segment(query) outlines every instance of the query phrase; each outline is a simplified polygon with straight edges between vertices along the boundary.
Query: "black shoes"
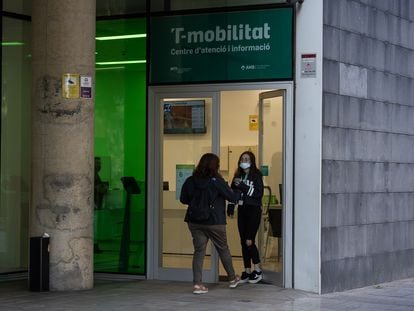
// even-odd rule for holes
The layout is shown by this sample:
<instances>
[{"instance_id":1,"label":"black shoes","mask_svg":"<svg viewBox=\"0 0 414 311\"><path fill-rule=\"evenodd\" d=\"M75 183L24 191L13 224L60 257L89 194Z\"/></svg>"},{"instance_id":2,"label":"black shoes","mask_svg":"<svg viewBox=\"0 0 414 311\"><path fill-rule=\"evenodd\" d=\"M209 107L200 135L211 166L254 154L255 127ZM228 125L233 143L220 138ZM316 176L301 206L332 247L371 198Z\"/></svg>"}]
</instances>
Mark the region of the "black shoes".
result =
<instances>
[{"instance_id":1,"label":"black shoes","mask_svg":"<svg viewBox=\"0 0 414 311\"><path fill-rule=\"evenodd\" d=\"M263 278L263 272L261 271L257 271L255 270L250 274L248 282L254 284L255 284L262 280ZM243 274L242 276L242 281L243 279Z\"/></svg>"},{"instance_id":2,"label":"black shoes","mask_svg":"<svg viewBox=\"0 0 414 311\"><path fill-rule=\"evenodd\" d=\"M252 275L245 272L242 272L241 278L240 279L240 283L248 283L250 279L250 275Z\"/></svg>"},{"instance_id":3,"label":"black shoes","mask_svg":"<svg viewBox=\"0 0 414 311\"><path fill-rule=\"evenodd\" d=\"M248 283L255 284L259 282L263 279L263 272L254 270L253 272L249 274L250 273L243 272L240 278L240 280L239 284L244 283Z\"/></svg>"}]
</instances>

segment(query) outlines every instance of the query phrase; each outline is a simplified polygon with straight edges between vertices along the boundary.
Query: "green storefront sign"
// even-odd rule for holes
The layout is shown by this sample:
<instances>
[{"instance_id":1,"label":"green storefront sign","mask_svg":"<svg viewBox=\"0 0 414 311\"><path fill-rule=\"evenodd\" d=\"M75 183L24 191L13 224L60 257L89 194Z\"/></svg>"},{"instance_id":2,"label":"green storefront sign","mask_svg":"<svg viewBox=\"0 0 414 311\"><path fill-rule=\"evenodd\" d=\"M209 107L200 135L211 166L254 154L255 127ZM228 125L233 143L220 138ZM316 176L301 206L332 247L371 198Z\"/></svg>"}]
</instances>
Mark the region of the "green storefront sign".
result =
<instances>
[{"instance_id":1,"label":"green storefront sign","mask_svg":"<svg viewBox=\"0 0 414 311\"><path fill-rule=\"evenodd\" d=\"M151 56L150 71L150 84L158 84L198 82L270 80L289 80L293 78L293 8L279 8L275 9L205 14L156 17L151 18L150 52Z\"/></svg>"}]
</instances>

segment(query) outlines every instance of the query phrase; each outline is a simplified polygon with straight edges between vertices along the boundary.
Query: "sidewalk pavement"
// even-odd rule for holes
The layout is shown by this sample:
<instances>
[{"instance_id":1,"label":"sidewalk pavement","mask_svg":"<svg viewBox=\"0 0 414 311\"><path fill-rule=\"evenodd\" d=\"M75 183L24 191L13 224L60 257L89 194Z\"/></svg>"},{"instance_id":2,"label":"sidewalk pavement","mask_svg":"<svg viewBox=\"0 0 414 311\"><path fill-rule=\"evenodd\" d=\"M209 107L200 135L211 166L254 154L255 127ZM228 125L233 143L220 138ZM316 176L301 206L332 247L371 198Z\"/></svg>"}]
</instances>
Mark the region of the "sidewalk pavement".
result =
<instances>
[{"instance_id":1,"label":"sidewalk pavement","mask_svg":"<svg viewBox=\"0 0 414 311\"><path fill-rule=\"evenodd\" d=\"M26 310L35 311L68 311L97 310L101 311L114 310L133 311L162 310L177 310L181 311L194 310L198 311L211 310L241 311L245 310L254 311L270 310L309 311L329 310L344 311L356 310L361 311L414 311L414 279L408 279L339 293L319 295L296 290L279 288L273 285L259 284L242 284L235 289L228 289L227 283L209 284L209 293L204 295L192 295L192 284L185 282L153 281L142 280L124 281L96 280L94 289L86 291L54 292L31 292L27 290L27 281L12 281L0 283L0 311Z\"/></svg>"}]
</instances>

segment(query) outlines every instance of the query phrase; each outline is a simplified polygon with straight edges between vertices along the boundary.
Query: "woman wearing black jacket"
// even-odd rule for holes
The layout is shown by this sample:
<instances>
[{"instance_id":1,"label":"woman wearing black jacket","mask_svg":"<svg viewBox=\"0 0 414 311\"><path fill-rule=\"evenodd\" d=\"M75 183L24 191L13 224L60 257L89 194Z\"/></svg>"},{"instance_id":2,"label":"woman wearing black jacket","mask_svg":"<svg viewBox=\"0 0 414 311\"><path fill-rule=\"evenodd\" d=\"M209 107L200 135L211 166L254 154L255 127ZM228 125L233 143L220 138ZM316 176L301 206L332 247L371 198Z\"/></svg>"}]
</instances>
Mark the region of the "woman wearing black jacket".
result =
<instances>
[{"instance_id":1,"label":"woman wearing black jacket","mask_svg":"<svg viewBox=\"0 0 414 311\"><path fill-rule=\"evenodd\" d=\"M194 248L193 263L193 281L194 285L193 294L204 294L209 291L202 283L202 268L208 241L210 238L218 253L221 261L228 275L230 281L229 288L235 288L239 284L240 278L235 273L227 241L226 228L226 222L225 201L237 202L240 197L240 192L232 190L224 180L219 173L219 159L217 155L210 153L206 153L201 158L197 166L192 175L185 181L181 190L180 199L181 203L189 205L185 218L192 236ZM210 206L208 219L199 220L192 216L190 205L196 203L203 206ZM194 198L197 196L201 198Z\"/></svg>"},{"instance_id":2,"label":"woman wearing black jacket","mask_svg":"<svg viewBox=\"0 0 414 311\"><path fill-rule=\"evenodd\" d=\"M255 239L260 225L262 214L262 209L261 209L263 193L263 185L262 174L257 167L254 154L247 150L240 155L238 163L239 164L234 176L231 187L242 191L242 196L238 203L238 226L241 243L242 253L245 270L242 274L241 279L241 283L257 283L264 277L260 267L260 258L258 249L255 243ZM231 217L234 213L234 205L229 204L227 214ZM253 262L254 270L251 272L251 262Z\"/></svg>"}]
</instances>

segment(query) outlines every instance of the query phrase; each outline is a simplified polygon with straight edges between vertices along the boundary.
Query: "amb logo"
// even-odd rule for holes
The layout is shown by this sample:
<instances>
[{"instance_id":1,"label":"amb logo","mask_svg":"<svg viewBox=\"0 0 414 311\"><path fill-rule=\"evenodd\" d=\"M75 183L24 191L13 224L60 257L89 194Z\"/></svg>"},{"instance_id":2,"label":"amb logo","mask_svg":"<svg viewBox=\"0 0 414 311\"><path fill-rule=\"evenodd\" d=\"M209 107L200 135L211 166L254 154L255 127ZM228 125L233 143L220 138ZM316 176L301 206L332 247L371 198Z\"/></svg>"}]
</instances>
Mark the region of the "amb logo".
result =
<instances>
[{"instance_id":1,"label":"amb logo","mask_svg":"<svg viewBox=\"0 0 414 311\"><path fill-rule=\"evenodd\" d=\"M255 69L255 65L242 65L241 68L241 70L253 70Z\"/></svg>"}]
</instances>

